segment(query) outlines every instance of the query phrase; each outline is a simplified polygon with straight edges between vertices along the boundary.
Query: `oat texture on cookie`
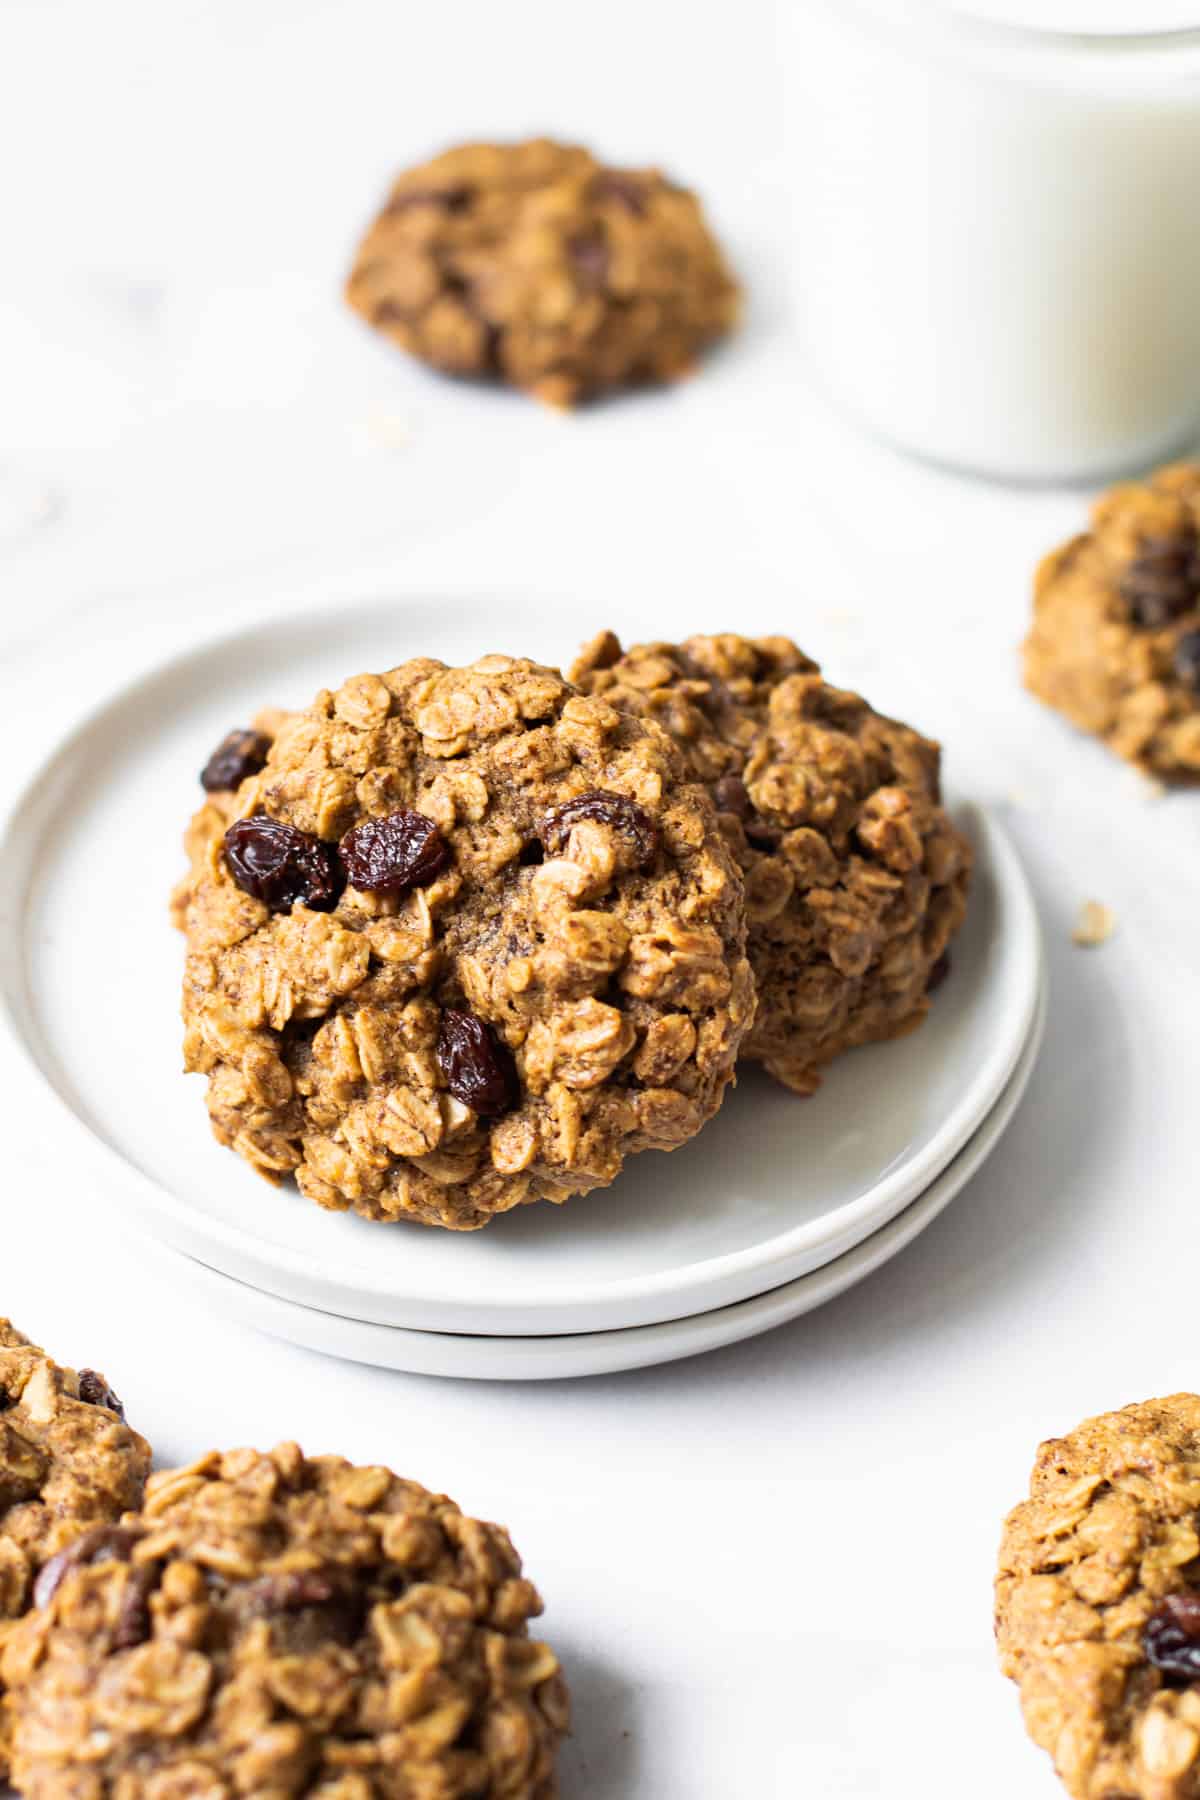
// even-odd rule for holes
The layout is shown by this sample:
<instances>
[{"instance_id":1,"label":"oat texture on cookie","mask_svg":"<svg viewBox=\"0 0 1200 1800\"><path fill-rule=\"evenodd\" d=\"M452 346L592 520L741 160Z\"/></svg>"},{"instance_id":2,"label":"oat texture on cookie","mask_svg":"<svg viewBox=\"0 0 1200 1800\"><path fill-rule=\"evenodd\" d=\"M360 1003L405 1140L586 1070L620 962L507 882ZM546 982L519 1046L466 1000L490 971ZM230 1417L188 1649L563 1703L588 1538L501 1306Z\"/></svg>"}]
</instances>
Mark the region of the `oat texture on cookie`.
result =
<instances>
[{"instance_id":1,"label":"oat texture on cookie","mask_svg":"<svg viewBox=\"0 0 1200 1800\"><path fill-rule=\"evenodd\" d=\"M401 175L359 249L347 291L351 306L404 349L447 373L496 377L560 407L620 386L669 380L689 372L702 349L731 329L738 311L739 291L693 195L655 171L606 168L584 149L536 140L512 145L465 144Z\"/></svg>"},{"instance_id":2,"label":"oat texture on cookie","mask_svg":"<svg viewBox=\"0 0 1200 1800\"><path fill-rule=\"evenodd\" d=\"M0 1652L18 1621L33 1603L40 1573L83 1534L105 1531L128 1509L138 1506L151 1461L146 1441L125 1424L120 1401L102 1376L92 1369L77 1371L59 1365L0 1317ZM0 1787L7 1767L8 1710L0 1677Z\"/></svg>"},{"instance_id":3,"label":"oat texture on cookie","mask_svg":"<svg viewBox=\"0 0 1200 1800\"><path fill-rule=\"evenodd\" d=\"M422 658L381 675L358 675L299 715L278 715L266 764L230 792L211 791L186 836L190 867L172 903L188 940L183 1004L186 1067L207 1074L214 1133L272 1179L293 1175L304 1194L326 1207L470 1230L524 1201L564 1199L612 1181L631 1152L682 1145L717 1110L754 1010L742 885L706 789L685 779L679 752L664 732L530 662L492 656L461 670Z\"/></svg>"},{"instance_id":4,"label":"oat texture on cookie","mask_svg":"<svg viewBox=\"0 0 1200 1800\"><path fill-rule=\"evenodd\" d=\"M1024 646L1024 677L1029 690L1085 731L1097 735L1116 753L1153 775L1175 781L1200 779L1200 463L1166 466L1143 482L1121 484L1104 495L1094 506L1090 530L1045 557L1036 575L1033 624Z\"/></svg>"},{"instance_id":5,"label":"oat texture on cookie","mask_svg":"<svg viewBox=\"0 0 1200 1800\"><path fill-rule=\"evenodd\" d=\"M1186 1393L1138 1404L1085 1421L1074 1431L1040 1446L1027 1499L1013 1510L1004 1527L996 1586L996 1631L1002 1670L1019 1685L1025 1723L1032 1739L1053 1757L1058 1774L1075 1800L1195 1800L1200 1783L1200 1397Z\"/></svg>"},{"instance_id":6,"label":"oat texture on cookie","mask_svg":"<svg viewBox=\"0 0 1200 1800\"><path fill-rule=\"evenodd\" d=\"M208 1454L190 1467L152 1476L141 1513L125 1519L118 1542L61 1570L6 1647L2 1668L12 1690L14 1776L27 1800L230 1800L237 1796L319 1796L321 1800L554 1800L556 1748L568 1725L567 1691L554 1651L527 1633L542 1604L503 1528L464 1516L454 1503L378 1466L357 1467L337 1457L307 1458L291 1443L264 1454L250 1450Z\"/></svg>"},{"instance_id":7,"label":"oat texture on cookie","mask_svg":"<svg viewBox=\"0 0 1200 1800\"><path fill-rule=\"evenodd\" d=\"M876 713L860 696L829 686L816 664L785 637L750 639L731 634L693 637L678 645L651 642L625 651L607 631L585 647L570 674L585 689L664 727L680 747L690 774L709 787L745 882L750 952L759 997L757 1015L742 1051L798 1093L812 1092L826 1063L845 1049L905 1033L925 1017L931 991L945 975L948 943L963 919L972 854L940 803L938 747L908 727Z\"/></svg>"}]
</instances>

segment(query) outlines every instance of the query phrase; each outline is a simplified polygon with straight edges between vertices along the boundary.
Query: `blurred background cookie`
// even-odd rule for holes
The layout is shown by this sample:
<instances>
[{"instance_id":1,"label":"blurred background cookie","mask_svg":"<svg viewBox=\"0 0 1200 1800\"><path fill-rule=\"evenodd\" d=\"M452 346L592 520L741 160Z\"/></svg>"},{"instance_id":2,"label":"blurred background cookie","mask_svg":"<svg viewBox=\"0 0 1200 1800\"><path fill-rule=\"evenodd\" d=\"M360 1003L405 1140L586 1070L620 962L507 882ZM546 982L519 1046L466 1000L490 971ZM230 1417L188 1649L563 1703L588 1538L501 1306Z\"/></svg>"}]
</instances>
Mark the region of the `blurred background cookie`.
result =
<instances>
[{"instance_id":1,"label":"blurred background cookie","mask_svg":"<svg viewBox=\"0 0 1200 1800\"><path fill-rule=\"evenodd\" d=\"M1091 529L1045 557L1036 575L1033 627L1024 645L1025 684L1038 697L1146 772L1167 779L1200 779L1200 463L1181 463L1163 468L1142 481L1123 483L1103 495L1093 507Z\"/></svg>"},{"instance_id":2,"label":"blurred background cookie","mask_svg":"<svg viewBox=\"0 0 1200 1800\"><path fill-rule=\"evenodd\" d=\"M733 328L740 292L705 221L698 198L657 171L607 168L583 149L541 139L512 145L466 144L400 176L359 249L346 291L350 303L366 320L410 353L448 373L497 378L561 407L618 387L673 380L691 371L701 350Z\"/></svg>"}]
</instances>

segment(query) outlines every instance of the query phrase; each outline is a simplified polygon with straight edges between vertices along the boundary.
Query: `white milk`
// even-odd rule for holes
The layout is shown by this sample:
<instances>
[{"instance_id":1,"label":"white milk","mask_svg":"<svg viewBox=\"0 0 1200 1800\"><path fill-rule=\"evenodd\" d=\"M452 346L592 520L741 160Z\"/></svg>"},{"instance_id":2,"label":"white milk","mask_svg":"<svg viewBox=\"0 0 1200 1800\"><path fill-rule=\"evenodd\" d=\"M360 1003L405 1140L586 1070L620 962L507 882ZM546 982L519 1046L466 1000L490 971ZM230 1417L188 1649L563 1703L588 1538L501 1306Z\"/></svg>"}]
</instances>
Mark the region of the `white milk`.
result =
<instances>
[{"instance_id":1,"label":"white milk","mask_svg":"<svg viewBox=\"0 0 1200 1800\"><path fill-rule=\"evenodd\" d=\"M1171 0L1105 7L1104 0L960 0L956 8L919 0L790 0L790 56L798 79L791 123L798 155L799 276L819 376L877 433L925 456L1009 479L1085 478L1148 462L1178 446L1200 419L1200 30L1156 31L1181 19ZM1088 17L1090 38L1029 27L1030 19L1070 23ZM1133 16L1138 35L1122 35L1111 13ZM1200 0L1189 0L1187 24L1200 27Z\"/></svg>"}]
</instances>

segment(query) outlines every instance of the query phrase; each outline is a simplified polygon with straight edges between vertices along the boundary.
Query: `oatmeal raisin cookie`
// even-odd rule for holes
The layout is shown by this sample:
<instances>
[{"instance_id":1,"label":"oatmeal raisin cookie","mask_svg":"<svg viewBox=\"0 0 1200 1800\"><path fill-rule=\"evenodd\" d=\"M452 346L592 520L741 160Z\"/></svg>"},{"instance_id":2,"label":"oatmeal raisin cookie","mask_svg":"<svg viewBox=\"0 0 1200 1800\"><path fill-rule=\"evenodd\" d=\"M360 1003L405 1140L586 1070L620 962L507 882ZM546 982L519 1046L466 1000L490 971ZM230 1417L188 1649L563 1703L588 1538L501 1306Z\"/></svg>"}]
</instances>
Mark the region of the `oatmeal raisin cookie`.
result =
<instances>
[{"instance_id":1,"label":"oatmeal raisin cookie","mask_svg":"<svg viewBox=\"0 0 1200 1800\"><path fill-rule=\"evenodd\" d=\"M293 1174L304 1194L327 1207L470 1230L523 1201L566 1198L612 1181L631 1152L681 1145L717 1110L753 1012L742 885L706 791L684 779L680 756L665 733L529 662L494 656L460 670L421 658L382 675L358 675L281 723L264 765L231 793L213 791L187 834L191 869L173 901L188 938L184 1001L186 1067L207 1074L214 1133L271 1179Z\"/></svg>"},{"instance_id":2,"label":"oatmeal raisin cookie","mask_svg":"<svg viewBox=\"0 0 1200 1800\"><path fill-rule=\"evenodd\" d=\"M123 1422L121 1403L95 1370L74 1371L56 1364L4 1319L0 1318L0 1649L32 1602L39 1570L82 1533L108 1525L140 1502L150 1463L149 1445ZM0 1679L0 1787L7 1764L5 1693Z\"/></svg>"},{"instance_id":3,"label":"oatmeal raisin cookie","mask_svg":"<svg viewBox=\"0 0 1200 1800\"><path fill-rule=\"evenodd\" d=\"M1121 756L1155 776L1179 780L1200 780L1200 464L1178 464L1160 470L1144 482L1122 484L1104 495L1093 508L1092 529L1046 557L1036 575L1033 626L1024 646L1024 675L1028 689L1083 730L1097 735Z\"/></svg>"},{"instance_id":4,"label":"oatmeal raisin cookie","mask_svg":"<svg viewBox=\"0 0 1200 1800\"><path fill-rule=\"evenodd\" d=\"M1050 1753L1068 1792L1078 1800L1196 1800L1200 1784L1200 1397L1179 1393L1087 1420L1064 1437L1040 1446L1027 1499L1010 1514L1004 1529L996 1588L996 1627L1002 1670L1019 1685L1026 1727L1036 1743Z\"/></svg>"},{"instance_id":5,"label":"oatmeal raisin cookie","mask_svg":"<svg viewBox=\"0 0 1200 1800\"><path fill-rule=\"evenodd\" d=\"M63 1570L9 1641L2 1666L13 1693L15 1777L28 1800L235 1800L236 1796L333 1800L554 1800L556 1749L569 1721L566 1690L556 1655L526 1630L542 1606L504 1529L463 1516L455 1504L379 1467L356 1467L336 1456L307 1459L294 1444L211 1454L189 1467L150 1478L143 1511Z\"/></svg>"},{"instance_id":6,"label":"oatmeal raisin cookie","mask_svg":"<svg viewBox=\"0 0 1200 1800\"><path fill-rule=\"evenodd\" d=\"M742 1051L802 1095L817 1087L822 1065L849 1047L898 1036L919 1024L928 1009L928 993L944 973L947 945L963 919L971 854L940 803L938 747L908 727L875 713L863 699L822 681L819 667L784 637L749 639L732 634L637 646L626 652L607 631L584 648L570 675L586 692L612 700L665 727L683 752L690 776L709 785L745 880L750 956L758 992L758 1013Z\"/></svg>"},{"instance_id":7,"label":"oatmeal raisin cookie","mask_svg":"<svg viewBox=\"0 0 1200 1800\"><path fill-rule=\"evenodd\" d=\"M513 145L465 144L401 175L359 249L346 294L356 311L406 350L447 373L494 376L557 406L621 386L672 379L690 371L701 349L731 329L740 295L694 195L656 172L607 169L581 148L537 140Z\"/></svg>"}]
</instances>

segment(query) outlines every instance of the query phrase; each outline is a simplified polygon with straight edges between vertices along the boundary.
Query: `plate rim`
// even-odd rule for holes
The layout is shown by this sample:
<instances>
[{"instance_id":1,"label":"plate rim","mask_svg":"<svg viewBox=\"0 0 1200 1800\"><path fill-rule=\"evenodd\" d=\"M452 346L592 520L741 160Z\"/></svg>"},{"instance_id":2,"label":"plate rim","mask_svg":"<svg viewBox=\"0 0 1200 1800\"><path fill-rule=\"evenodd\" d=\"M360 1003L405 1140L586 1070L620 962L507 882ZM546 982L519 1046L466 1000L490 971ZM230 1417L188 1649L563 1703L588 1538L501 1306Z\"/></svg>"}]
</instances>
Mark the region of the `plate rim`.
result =
<instances>
[{"instance_id":1,"label":"plate rim","mask_svg":"<svg viewBox=\"0 0 1200 1800\"><path fill-rule=\"evenodd\" d=\"M1009 1036L992 1048L965 1091L918 1155L905 1159L850 1202L756 1244L643 1275L559 1289L551 1302L510 1285L485 1303L459 1295L435 1297L397 1287L395 1267L386 1280L372 1281L368 1271L317 1272L301 1253L204 1212L144 1170L93 1126L61 1083L52 1041L46 1037L26 980L29 902L46 824L38 817L39 801L108 716L139 700L148 690L181 678L201 659L233 655L280 624L260 620L249 626L215 632L113 685L39 758L0 823L0 916L13 914L0 954L0 1027L42 1089L116 1191L118 1208L130 1205L157 1235L193 1256L196 1246L220 1246L223 1258L256 1271L254 1284L303 1306L296 1287L367 1295L394 1314L403 1309L413 1329L441 1329L455 1312L495 1317L501 1324L488 1335L504 1336L514 1317L542 1315L544 1335L555 1335L554 1315L621 1312L637 1314L595 1329L620 1329L667 1321L639 1316L669 1300L672 1320L741 1300L763 1273L772 1288L833 1259L896 1216L959 1152L1002 1091L1026 1044L1041 980L1043 952L1036 906L1017 852L993 815L977 802L967 802L979 855L1011 915L1010 936L1025 994ZM417 593L306 608L291 617L309 629L345 629L351 610L374 618L385 608L449 603L451 596L426 585ZM458 589L459 609L479 603ZM531 592L527 604L542 609L546 597ZM268 1288L283 1273L290 1291ZM441 1324L423 1324L433 1314Z\"/></svg>"},{"instance_id":2,"label":"plate rim","mask_svg":"<svg viewBox=\"0 0 1200 1800\"><path fill-rule=\"evenodd\" d=\"M155 1260L184 1261L195 1290L227 1296L230 1289L253 1296L241 1316L251 1329L337 1360L440 1379L522 1382L581 1379L625 1373L706 1354L763 1334L819 1308L871 1276L898 1255L944 1212L994 1153L1025 1097L1042 1049L1049 1008L1046 983L1042 983L1031 1031L1018 1063L997 1102L955 1158L908 1207L841 1256L781 1286L728 1305L685 1318L599 1332L504 1337L440 1332L345 1318L265 1292L138 1234L139 1247ZM389 1338L404 1346L424 1345L441 1351L448 1361L442 1368L376 1360L369 1355L303 1341L247 1315L255 1303L274 1313L311 1315L329 1322L327 1329L358 1331L377 1343ZM549 1354L581 1363L577 1368L495 1367L496 1344L544 1362ZM468 1367L464 1345L472 1346L481 1359L479 1367Z\"/></svg>"}]
</instances>

